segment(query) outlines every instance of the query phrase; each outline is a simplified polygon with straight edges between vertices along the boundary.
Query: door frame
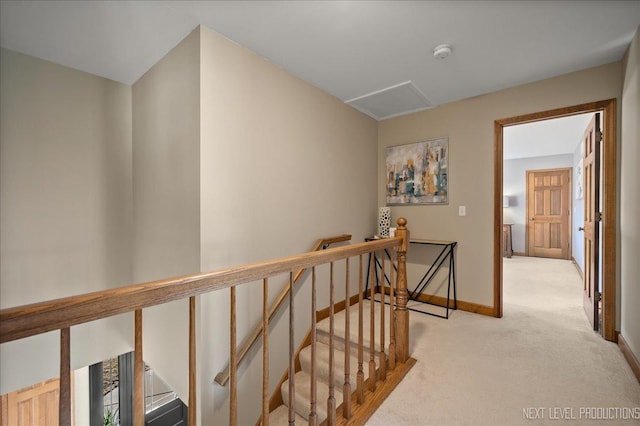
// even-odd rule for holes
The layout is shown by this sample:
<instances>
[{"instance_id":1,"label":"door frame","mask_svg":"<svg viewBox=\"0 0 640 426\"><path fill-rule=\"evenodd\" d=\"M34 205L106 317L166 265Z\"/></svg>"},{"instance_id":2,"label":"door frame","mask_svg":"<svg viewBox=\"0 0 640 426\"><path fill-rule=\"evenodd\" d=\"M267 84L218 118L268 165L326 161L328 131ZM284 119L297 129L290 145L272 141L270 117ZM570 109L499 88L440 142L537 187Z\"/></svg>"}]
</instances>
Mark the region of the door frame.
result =
<instances>
[{"instance_id":1,"label":"door frame","mask_svg":"<svg viewBox=\"0 0 640 426\"><path fill-rule=\"evenodd\" d=\"M617 342L617 334L615 330L616 310L616 273L617 237L616 233L617 221L617 185L617 122L616 99L610 99L528 114L501 119L494 121L494 260L493 264L494 274L494 299L493 314L500 319L503 315L503 266L502 262L503 180L503 133L504 127L591 112L603 112L603 134L601 168L603 186L601 187L602 207L602 234L601 239L602 251L602 335L606 340Z\"/></svg>"}]
</instances>

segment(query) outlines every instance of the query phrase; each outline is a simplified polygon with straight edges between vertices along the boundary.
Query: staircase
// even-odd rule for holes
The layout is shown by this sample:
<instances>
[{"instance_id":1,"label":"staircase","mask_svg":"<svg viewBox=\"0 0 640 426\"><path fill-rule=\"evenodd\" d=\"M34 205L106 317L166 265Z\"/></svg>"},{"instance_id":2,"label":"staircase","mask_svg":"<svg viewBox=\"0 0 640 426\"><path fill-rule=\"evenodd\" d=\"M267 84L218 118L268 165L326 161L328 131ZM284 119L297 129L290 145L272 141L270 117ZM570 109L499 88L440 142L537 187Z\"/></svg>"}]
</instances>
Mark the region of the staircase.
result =
<instances>
[{"instance_id":1,"label":"staircase","mask_svg":"<svg viewBox=\"0 0 640 426\"><path fill-rule=\"evenodd\" d=\"M133 425L144 425L144 395L143 310L179 300L188 301L188 345L184 349L189 359L188 382L188 422L192 426L199 422L198 391L196 361L198 350L198 296L228 289L230 297L229 312L230 358L229 379L229 425L238 425L238 391L237 358L245 349L238 350L236 343L237 308L236 289L241 286L255 290L257 281L262 281L262 300L263 358L261 411L274 425L308 420L308 424L363 424L402 379L416 361L409 357L409 319L406 268L406 254L410 240L405 218L399 218L395 237L364 242L218 270L136 284L0 310L0 345L25 338L55 331L59 332L60 367L58 424L72 425L71 327L127 313L133 314L134 360ZM332 304L329 321L323 311L317 314L318 322L314 321L306 346L313 341L313 347L294 353L293 346L295 325L293 288L295 279L303 270L311 268L311 313L316 313L316 291L315 268L329 269L329 301L334 299L334 262L345 262L345 292L349 295L349 260L359 264L357 274L358 290L363 295L364 270L363 259L389 250L394 251L395 267L389 267L391 285L388 289L395 308L390 328L388 318L382 317L381 306L391 306L369 301L350 306L348 313L340 312L342 303ZM270 277L288 276L289 314L289 349L287 358L293 392L288 396L289 385L279 386L280 392L269 401L269 321L275 310L268 307ZM373 282L373 262L369 262L369 289L384 285L381 281ZM386 329L392 332L381 344L377 334ZM291 413L280 414L284 400L291 405ZM304 350L315 352L314 368ZM346 353L350 355L349 362L343 362ZM379 266L384 277L384 261ZM346 374L348 385L341 380ZM279 348L278 355L283 356L283 351ZM343 391L348 397L343 401Z\"/></svg>"},{"instance_id":2,"label":"staircase","mask_svg":"<svg viewBox=\"0 0 640 426\"><path fill-rule=\"evenodd\" d=\"M404 365L395 367L397 371L387 374L389 356L390 306L376 301L373 304L367 299L363 300L362 329L363 351L361 368L365 389L379 397L367 399L377 399L378 406L397 384L415 362L412 358ZM334 315L333 358L333 390L338 424L347 422L342 413L345 383L345 348L349 348L350 361L348 379L351 392L353 417L349 420L349 424L362 424L373 413L375 406L368 408L364 405L358 405L356 397L359 367L358 354L359 324L359 310L357 302L347 310L342 310ZM315 372L317 380L316 408L317 424L321 424L329 419L328 404L331 380L330 357L330 317L317 322L316 333L316 365ZM296 362L298 367L294 377L295 388L294 407L296 425L310 424L312 369L312 345L309 343L300 350ZM280 394L276 396L283 403L270 413L269 425L288 425L289 382L287 378L280 386ZM385 308L384 319L386 346L383 353L380 346L381 306ZM372 305L374 313L374 343L371 345L371 313ZM345 316L349 314L350 327L348 339L345 339ZM372 368L375 372L376 388L373 392L369 378ZM394 372L397 380L388 380Z\"/></svg>"}]
</instances>

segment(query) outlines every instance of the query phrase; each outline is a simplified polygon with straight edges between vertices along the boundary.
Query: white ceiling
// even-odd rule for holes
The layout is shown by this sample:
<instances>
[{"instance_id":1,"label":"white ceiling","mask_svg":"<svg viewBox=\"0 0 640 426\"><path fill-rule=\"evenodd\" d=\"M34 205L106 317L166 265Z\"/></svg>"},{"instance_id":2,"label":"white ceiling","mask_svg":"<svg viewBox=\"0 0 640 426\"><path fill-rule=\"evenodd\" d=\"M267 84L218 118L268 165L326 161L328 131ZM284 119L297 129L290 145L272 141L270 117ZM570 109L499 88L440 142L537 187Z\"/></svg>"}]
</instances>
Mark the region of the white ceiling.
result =
<instances>
[{"instance_id":1,"label":"white ceiling","mask_svg":"<svg viewBox=\"0 0 640 426\"><path fill-rule=\"evenodd\" d=\"M578 144L582 141L585 129L594 115L593 113L586 113L572 116L505 127L503 134L504 145L503 156L505 160L553 155L574 154Z\"/></svg>"},{"instance_id":2,"label":"white ceiling","mask_svg":"<svg viewBox=\"0 0 640 426\"><path fill-rule=\"evenodd\" d=\"M410 81L426 99L425 105L433 106L619 60L640 23L640 1L4 1L0 2L0 44L4 47L128 84L133 83L199 24L207 26L256 52L301 78L345 101ZM453 54L444 61L432 56L433 47L446 42L453 46Z\"/></svg>"}]
</instances>

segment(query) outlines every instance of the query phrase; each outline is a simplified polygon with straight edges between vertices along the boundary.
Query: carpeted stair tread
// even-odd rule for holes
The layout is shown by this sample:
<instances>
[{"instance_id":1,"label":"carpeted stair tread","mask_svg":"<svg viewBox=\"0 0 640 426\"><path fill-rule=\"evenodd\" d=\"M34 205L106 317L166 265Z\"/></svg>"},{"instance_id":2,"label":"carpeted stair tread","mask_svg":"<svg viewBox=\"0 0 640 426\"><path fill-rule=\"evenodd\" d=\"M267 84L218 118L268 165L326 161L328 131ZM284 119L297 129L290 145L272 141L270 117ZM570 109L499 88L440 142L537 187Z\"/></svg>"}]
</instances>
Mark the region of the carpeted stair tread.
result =
<instances>
[{"instance_id":1,"label":"carpeted stair tread","mask_svg":"<svg viewBox=\"0 0 640 426\"><path fill-rule=\"evenodd\" d=\"M322 342L316 342L316 376L320 382L329 383L329 346ZM334 385L342 389L344 382L344 362L345 354L343 350L334 349ZM357 382L358 361L357 350L351 349L350 356L350 381L353 392L355 391ZM309 375L311 371L311 344L301 350L299 357L302 369ZM363 365L364 379L366 380L369 375L369 362L370 356L367 350L363 355ZM376 369L378 365L378 357L376 357Z\"/></svg>"},{"instance_id":2,"label":"carpeted stair tread","mask_svg":"<svg viewBox=\"0 0 640 426\"><path fill-rule=\"evenodd\" d=\"M352 348L357 348L358 336L358 305L356 304L351 306L348 311L341 311L335 314L334 319L334 343L338 349L344 349L345 337L345 320L346 312L349 312L350 320L349 340L351 344ZM377 302L373 302L375 319L374 321L375 347L377 353L380 349L380 310L381 306L385 306L385 346L388 347L389 341L389 318L390 316L389 305ZM370 345L370 324L371 300L363 300L363 343L366 353ZM327 318L317 323L317 340L326 344L329 344L329 338L330 320Z\"/></svg>"},{"instance_id":3,"label":"carpeted stair tread","mask_svg":"<svg viewBox=\"0 0 640 426\"><path fill-rule=\"evenodd\" d=\"M269 424L275 426L288 425L288 407L285 405L280 405L277 409L270 413L269 418ZM308 420L304 418L297 413L295 413L295 419L296 425L304 425L308 423Z\"/></svg>"},{"instance_id":4,"label":"carpeted stair tread","mask_svg":"<svg viewBox=\"0 0 640 426\"><path fill-rule=\"evenodd\" d=\"M307 421L310 410L311 378L305 371L300 371L295 374L295 411ZM329 388L327 384L318 380L317 383L317 389L316 410L318 418L318 424L322 423L327 417L327 402L329 394ZM288 403L289 395L289 385L288 380L282 384L281 389L282 398L286 407ZM335 386L334 391L334 395L337 407L342 403L343 399L341 388Z\"/></svg>"},{"instance_id":5,"label":"carpeted stair tread","mask_svg":"<svg viewBox=\"0 0 640 426\"><path fill-rule=\"evenodd\" d=\"M359 328L358 323L359 313L357 304L352 306L348 310L336 313L334 319L334 393L336 408L342 404L343 398L345 342L350 343L350 382L353 393L357 387L358 356L357 348ZM316 365L317 393L316 410L319 424L327 419L327 401L329 394L329 338L330 320L327 318L317 323ZM299 358L302 370L295 374L295 410L297 414L296 422L307 422L310 409L311 379L310 375L311 355L311 346L309 345L300 351ZM376 352L375 356L376 368L378 367L380 343L380 315L381 307L385 308L385 346L388 350L389 340L390 306L374 300L373 306L375 317L374 327ZM370 300L365 300L363 304L363 344L364 348L363 371L365 380L369 377L370 343L370 316L372 304ZM284 405L278 408L277 418L271 417L273 424L288 424L288 416L289 382L285 380L280 389ZM345 341L345 319L348 312L350 323L349 338Z\"/></svg>"}]
</instances>

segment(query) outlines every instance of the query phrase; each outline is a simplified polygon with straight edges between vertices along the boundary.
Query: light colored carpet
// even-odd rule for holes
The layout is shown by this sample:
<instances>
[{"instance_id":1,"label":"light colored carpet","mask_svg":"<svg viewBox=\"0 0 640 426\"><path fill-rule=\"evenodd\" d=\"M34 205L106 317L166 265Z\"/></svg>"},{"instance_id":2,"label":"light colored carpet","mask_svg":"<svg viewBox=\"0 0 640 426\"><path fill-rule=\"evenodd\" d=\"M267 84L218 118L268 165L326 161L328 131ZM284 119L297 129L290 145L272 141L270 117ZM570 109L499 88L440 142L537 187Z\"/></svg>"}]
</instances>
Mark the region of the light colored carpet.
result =
<instances>
[{"instance_id":1,"label":"light colored carpet","mask_svg":"<svg viewBox=\"0 0 640 426\"><path fill-rule=\"evenodd\" d=\"M498 319L455 310L449 320L411 312L411 355L418 361L405 379L369 420L368 425L525 425L545 424L598 425L640 424L640 386L617 345L606 341L592 331L582 308L581 279L570 261L520 257L504 259L504 318ZM586 419L589 415L598 419ZM563 416L572 418L564 421Z\"/></svg>"}]
</instances>

